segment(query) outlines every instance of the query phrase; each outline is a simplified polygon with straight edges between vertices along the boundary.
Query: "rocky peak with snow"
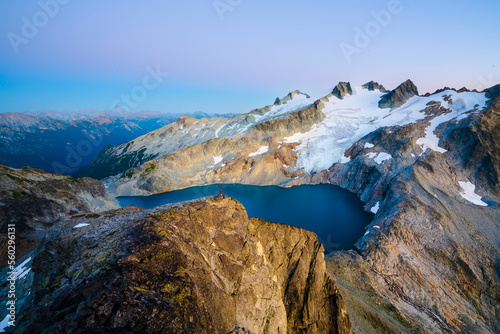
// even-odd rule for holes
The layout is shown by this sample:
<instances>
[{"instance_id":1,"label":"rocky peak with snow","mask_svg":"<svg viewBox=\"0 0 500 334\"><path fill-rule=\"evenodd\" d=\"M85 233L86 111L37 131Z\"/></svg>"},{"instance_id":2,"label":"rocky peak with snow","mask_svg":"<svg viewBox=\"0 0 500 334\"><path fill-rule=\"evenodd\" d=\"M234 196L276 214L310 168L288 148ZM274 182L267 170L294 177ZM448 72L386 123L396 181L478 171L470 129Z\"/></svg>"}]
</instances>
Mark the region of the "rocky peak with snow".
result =
<instances>
[{"instance_id":1,"label":"rocky peak with snow","mask_svg":"<svg viewBox=\"0 0 500 334\"><path fill-rule=\"evenodd\" d=\"M407 80L395 89L389 92L381 98L378 104L379 108L383 109L386 108L393 108L402 106L405 103L413 96L418 96L418 90L411 80Z\"/></svg>"},{"instance_id":2,"label":"rocky peak with snow","mask_svg":"<svg viewBox=\"0 0 500 334\"><path fill-rule=\"evenodd\" d=\"M387 92L387 91L384 86L376 82L372 81L369 82L364 84L363 83L362 87L369 90L370 91L378 90L381 92Z\"/></svg>"},{"instance_id":3,"label":"rocky peak with snow","mask_svg":"<svg viewBox=\"0 0 500 334\"><path fill-rule=\"evenodd\" d=\"M301 96L306 98L308 99L311 97L307 94L305 94L299 91L300 90L294 90L296 91L289 92L285 97L281 99L278 96L276 99L274 103L274 105L278 105L285 104L290 101L297 97L297 96Z\"/></svg>"},{"instance_id":4,"label":"rocky peak with snow","mask_svg":"<svg viewBox=\"0 0 500 334\"><path fill-rule=\"evenodd\" d=\"M332 95L335 96L340 99L343 99L347 94L352 95L353 92L351 87L350 82L339 82L341 83L337 84L332 91Z\"/></svg>"}]
</instances>

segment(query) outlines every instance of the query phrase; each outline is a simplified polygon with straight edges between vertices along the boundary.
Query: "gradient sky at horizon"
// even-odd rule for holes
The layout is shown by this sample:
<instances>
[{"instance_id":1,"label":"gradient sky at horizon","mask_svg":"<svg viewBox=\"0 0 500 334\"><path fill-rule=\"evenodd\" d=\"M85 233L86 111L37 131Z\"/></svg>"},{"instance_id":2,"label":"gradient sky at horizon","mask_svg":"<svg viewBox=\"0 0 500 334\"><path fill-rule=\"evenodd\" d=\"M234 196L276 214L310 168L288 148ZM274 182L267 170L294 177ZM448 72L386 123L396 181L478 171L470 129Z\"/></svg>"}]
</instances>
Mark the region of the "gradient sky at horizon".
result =
<instances>
[{"instance_id":1,"label":"gradient sky at horizon","mask_svg":"<svg viewBox=\"0 0 500 334\"><path fill-rule=\"evenodd\" d=\"M43 19L41 4L53 3L57 0L0 2L0 112L51 109L55 110L108 109L124 94L128 94L143 81L148 72L146 67L159 67L170 74L131 110L155 110L180 113L202 111L211 113L244 112L273 103L275 98L296 89L314 95L332 87L340 81L349 81L354 85L360 85L370 80L378 81L390 89L409 78L418 86L420 93L430 92L445 86L483 89L500 82L500 46L498 42L500 5L499 1L421 1L399 0L400 13L394 14L385 26L378 24L380 28L349 62L341 51L341 42L353 45L357 28L375 27L373 13L388 9L389 1L358 0L354 1L242 0L149 1L125 0L95 1L64 0L56 14L15 52L9 37L9 32L21 36L25 18L30 22ZM220 19L213 3L237 4Z\"/></svg>"}]
</instances>

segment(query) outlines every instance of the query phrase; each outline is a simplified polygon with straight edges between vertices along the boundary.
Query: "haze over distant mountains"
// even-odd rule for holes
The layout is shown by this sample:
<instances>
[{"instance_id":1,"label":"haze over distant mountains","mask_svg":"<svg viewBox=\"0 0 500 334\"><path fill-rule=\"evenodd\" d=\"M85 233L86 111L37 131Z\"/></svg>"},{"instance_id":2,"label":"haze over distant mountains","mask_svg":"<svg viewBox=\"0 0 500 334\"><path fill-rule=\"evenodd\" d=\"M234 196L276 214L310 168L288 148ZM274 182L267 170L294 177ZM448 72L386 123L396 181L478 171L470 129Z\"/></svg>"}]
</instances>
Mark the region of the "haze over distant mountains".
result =
<instances>
[{"instance_id":1,"label":"haze over distant mountains","mask_svg":"<svg viewBox=\"0 0 500 334\"><path fill-rule=\"evenodd\" d=\"M89 109L77 111L68 110L62 111L47 110L35 111L26 111L22 113L0 113L0 163L16 168L26 166L40 168L50 172L66 174L70 174L89 163L106 145L116 145L130 140L168 124L178 118L179 114L150 111L131 113L119 109L104 111ZM202 112L195 112L190 115L197 118L212 116Z\"/></svg>"}]
</instances>

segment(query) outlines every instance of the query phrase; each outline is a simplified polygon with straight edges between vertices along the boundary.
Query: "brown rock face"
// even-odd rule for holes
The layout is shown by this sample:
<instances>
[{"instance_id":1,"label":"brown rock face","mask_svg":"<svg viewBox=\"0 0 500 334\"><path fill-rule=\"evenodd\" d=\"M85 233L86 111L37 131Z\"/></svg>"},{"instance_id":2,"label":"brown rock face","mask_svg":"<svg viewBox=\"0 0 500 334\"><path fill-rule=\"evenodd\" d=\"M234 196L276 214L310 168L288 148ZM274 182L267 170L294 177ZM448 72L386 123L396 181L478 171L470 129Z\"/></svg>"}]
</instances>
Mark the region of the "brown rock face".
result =
<instances>
[{"instance_id":1,"label":"brown rock face","mask_svg":"<svg viewBox=\"0 0 500 334\"><path fill-rule=\"evenodd\" d=\"M332 94L338 98L341 99L347 94L352 95L353 92L351 86L349 82L341 82L333 89Z\"/></svg>"},{"instance_id":2,"label":"brown rock face","mask_svg":"<svg viewBox=\"0 0 500 334\"><path fill-rule=\"evenodd\" d=\"M411 80L407 80L396 88L385 95L380 99L379 104L379 108L393 108L401 106L409 99L414 96L418 95L418 91L416 87Z\"/></svg>"},{"instance_id":3,"label":"brown rock face","mask_svg":"<svg viewBox=\"0 0 500 334\"><path fill-rule=\"evenodd\" d=\"M350 333L351 326L335 283L326 272L322 247L313 233L299 228L271 223L258 219L248 217L243 206L231 198L218 196L182 205L176 208L166 207L143 211L128 207L94 220L81 218L66 223L68 227L86 221L93 226L80 229L68 229L50 239L34 260L35 283L33 287L34 297L23 311L15 333L43 332L49 333L264 333Z\"/></svg>"}]
</instances>

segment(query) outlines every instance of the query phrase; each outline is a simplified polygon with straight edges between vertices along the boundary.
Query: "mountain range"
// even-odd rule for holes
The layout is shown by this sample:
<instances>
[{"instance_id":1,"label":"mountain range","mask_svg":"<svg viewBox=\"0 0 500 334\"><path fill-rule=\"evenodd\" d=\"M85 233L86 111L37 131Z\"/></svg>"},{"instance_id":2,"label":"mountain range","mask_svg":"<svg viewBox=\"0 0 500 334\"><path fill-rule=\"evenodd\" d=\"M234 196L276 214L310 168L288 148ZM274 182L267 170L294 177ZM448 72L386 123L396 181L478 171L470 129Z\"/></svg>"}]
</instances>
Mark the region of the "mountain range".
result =
<instances>
[{"instance_id":1,"label":"mountain range","mask_svg":"<svg viewBox=\"0 0 500 334\"><path fill-rule=\"evenodd\" d=\"M26 259L16 270L24 275L19 292L23 313L17 333L43 330L53 333L105 331L109 332L290 333L500 333L500 84L480 92L447 88L423 96L409 79L391 91L373 81L357 87L343 81L317 97L295 91L267 106L242 115L195 118L187 115L134 139L104 148L90 163L77 172L78 180L33 169L0 168L0 207L5 213L2 227L18 216L23 221ZM195 186L220 183L291 186L306 184L334 184L356 194L375 216L352 250L326 253L314 234L301 229L248 217L244 206L231 198L220 196L167 205L148 210L132 206L117 208L114 196L150 195ZM19 202L42 208L21 216ZM54 198L59 191L65 194L58 203Z\"/></svg>"},{"instance_id":2,"label":"mountain range","mask_svg":"<svg viewBox=\"0 0 500 334\"><path fill-rule=\"evenodd\" d=\"M70 175L87 164L107 145L116 145L130 140L168 124L177 119L180 115L148 111L130 113L120 110L102 111L89 109L80 111L57 111L47 110L34 112L28 111L21 113L0 113L0 163L17 168L25 166L40 168L50 172ZM200 118L211 116L205 113L198 112L190 115Z\"/></svg>"}]
</instances>

